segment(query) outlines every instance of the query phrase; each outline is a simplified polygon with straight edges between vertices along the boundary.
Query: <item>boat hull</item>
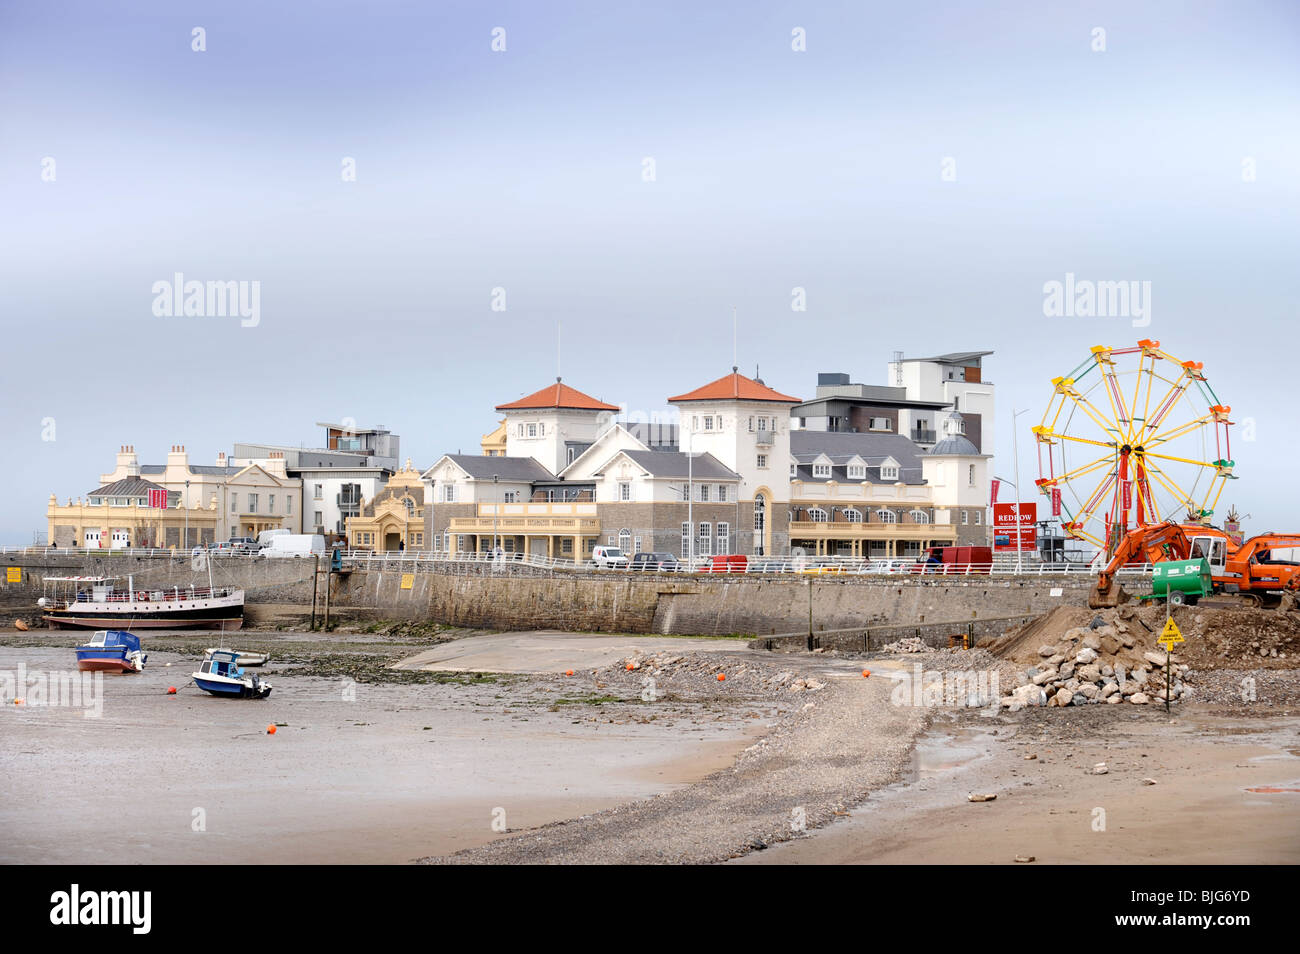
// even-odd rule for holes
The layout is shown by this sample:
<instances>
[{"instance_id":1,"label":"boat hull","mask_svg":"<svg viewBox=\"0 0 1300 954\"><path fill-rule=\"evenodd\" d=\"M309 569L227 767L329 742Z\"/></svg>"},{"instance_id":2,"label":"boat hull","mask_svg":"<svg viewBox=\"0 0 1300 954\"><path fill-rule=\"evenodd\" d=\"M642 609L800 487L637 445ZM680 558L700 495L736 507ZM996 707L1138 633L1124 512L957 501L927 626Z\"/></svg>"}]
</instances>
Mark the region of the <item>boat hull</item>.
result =
<instances>
[{"instance_id":1,"label":"boat hull","mask_svg":"<svg viewBox=\"0 0 1300 954\"><path fill-rule=\"evenodd\" d=\"M132 664L121 658L100 657L98 658L78 658L78 671L91 672L135 673L139 671Z\"/></svg>"},{"instance_id":2,"label":"boat hull","mask_svg":"<svg viewBox=\"0 0 1300 954\"><path fill-rule=\"evenodd\" d=\"M54 629L110 629L128 625L133 629L223 629L227 632L232 629L239 629L243 624L243 616L183 616L179 613L169 613L165 616L152 616L145 619L124 613L120 616L87 616L80 613L68 613L56 611L47 613L41 618Z\"/></svg>"},{"instance_id":3,"label":"boat hull","mask_svg":"<svg viewBox=\"0 0 1300 954\"><path fill-rule=\"evenodd\" d=\"M195 673L193 677L196 687L215 696L230 698L266 698L271 693L271 687L265 684L261 685L260 691L240 680L229 681L204 677Z\"/></svg>"}]
</instances>

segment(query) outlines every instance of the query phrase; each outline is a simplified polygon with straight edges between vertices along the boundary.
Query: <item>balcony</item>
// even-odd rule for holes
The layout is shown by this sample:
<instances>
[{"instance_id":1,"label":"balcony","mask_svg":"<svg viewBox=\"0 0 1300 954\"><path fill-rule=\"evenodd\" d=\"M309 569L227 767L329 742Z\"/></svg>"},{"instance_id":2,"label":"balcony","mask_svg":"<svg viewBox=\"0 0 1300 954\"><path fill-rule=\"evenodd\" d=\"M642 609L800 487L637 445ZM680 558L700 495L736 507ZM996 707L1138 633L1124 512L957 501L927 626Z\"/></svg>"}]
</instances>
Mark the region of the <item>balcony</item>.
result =
<instances>
[{"instance_id":1,"label":"balcony","mask_svg":"<svg viewBox=\"0 0 1300 954\"><path fill-rule=\"evenodd\" d=\"M489 534L589 536L600 534L600 525L595 502L570 502L566 503L479 503L477 517L451 517L449 532Z\"/></svg>"},{"instance_id":2,"label":"balcony","mask_svg":"<svg viewBox=\"0 0 1300 954\"><path fill-rule=\"evenodd\" d=\"M789 537L802 539L879 540L898 539L909 540L956 539L956 527L950 524L885 523L881 522L857 523L844 521L830 522L798 520L789 522Z\"/></svg>"},{"instance_id":3,"label":"balcony","mask_svg":"<svg viewBox=\"0 0 1300 954\"><path fill-rule=\"evenodd\" d=\"M915 442L921 444L932 444L936 442L936 431L932 429L919 429L910 431L908 436Z\"/></svg>"}]
</instances>

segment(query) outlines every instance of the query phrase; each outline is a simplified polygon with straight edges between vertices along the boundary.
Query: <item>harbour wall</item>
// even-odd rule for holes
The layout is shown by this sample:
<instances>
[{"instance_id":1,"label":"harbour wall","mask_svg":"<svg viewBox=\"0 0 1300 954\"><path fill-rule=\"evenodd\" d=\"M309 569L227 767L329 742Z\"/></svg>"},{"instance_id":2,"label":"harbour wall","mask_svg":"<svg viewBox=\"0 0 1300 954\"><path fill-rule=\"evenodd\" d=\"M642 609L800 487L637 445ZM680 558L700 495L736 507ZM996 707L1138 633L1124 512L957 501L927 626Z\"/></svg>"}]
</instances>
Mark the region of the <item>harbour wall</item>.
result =
<instances>
[{"instance_id":1,"label":"harbour wall","mask_svg":"<svg viewBox=\"0 0 1300 954\"><path fill-rule=\"evenodd\" d=\"M1060 605L1086 605L1091 578L1011 577L684 577L615 573L545 573L518 567L473 566L449 572L406 564L387 569L356 569L330 577L331 617L350 620L383 619L429 620L450 625L501 630L553 629L664 634L797 634L809 630L810 602L813 633L857 632L864 628L903 625L948 627L983 620L982 631L995 621L1040 613ZM0 605L17 616L34 609L46 575L132 576L139 587L207 585L208 571L194 566L189 557L121 555L40 555L9 553L0 558L6 582L0 583ZM224 557L213 562L213 583L244 588L250 625L300 626L312 612L314 560ZM325 576L322 570L317 586L316 613L323 613ZM18 567L19 581L8 583L9 567Z\"/></svg>"}]
</instances>

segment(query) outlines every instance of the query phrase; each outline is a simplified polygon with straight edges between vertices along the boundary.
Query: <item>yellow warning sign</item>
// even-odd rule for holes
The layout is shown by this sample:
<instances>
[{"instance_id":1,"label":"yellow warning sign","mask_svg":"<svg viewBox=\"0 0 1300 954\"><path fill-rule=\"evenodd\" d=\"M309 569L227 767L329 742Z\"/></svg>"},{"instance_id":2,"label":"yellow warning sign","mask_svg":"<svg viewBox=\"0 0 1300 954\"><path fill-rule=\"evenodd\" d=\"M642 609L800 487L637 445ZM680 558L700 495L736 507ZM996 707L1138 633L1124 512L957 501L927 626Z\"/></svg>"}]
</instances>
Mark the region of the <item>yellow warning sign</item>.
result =
<instances>
[{"instance_id":1,"label":"yellow warning sign","mask_svg":"<svg viewBox=\"0 0 1300 954\"><path fill-rule=\"evenodd\" d=\"M1174 645L1185 642L1184 638L1173 619L1169 618L1157 640L1165 649L1167 653L1172 651Z\"/></svg>"},{"instance_id":2,"label":"yellow warning sign","mask_svg":"<svg viewBox=\"0 0 1300 954\"><path fill-rule=\"evenodd\" d=\"M6 579L8 583L22 583L22 568L20 567L11 566L6 568L7 570L7 574Z\"/></svg>"},{"instance_id":3,"label":"yellow warning sign","mask_svg":"<svg viewBox=\"0 0 1300 954\"><path fill-rule=\"evenodd\" d=\"M408 590L413 589L414 578L414 574L409 573L405 574L402 574L401 581L401 589Z\"/></svg>"}]
</instances>

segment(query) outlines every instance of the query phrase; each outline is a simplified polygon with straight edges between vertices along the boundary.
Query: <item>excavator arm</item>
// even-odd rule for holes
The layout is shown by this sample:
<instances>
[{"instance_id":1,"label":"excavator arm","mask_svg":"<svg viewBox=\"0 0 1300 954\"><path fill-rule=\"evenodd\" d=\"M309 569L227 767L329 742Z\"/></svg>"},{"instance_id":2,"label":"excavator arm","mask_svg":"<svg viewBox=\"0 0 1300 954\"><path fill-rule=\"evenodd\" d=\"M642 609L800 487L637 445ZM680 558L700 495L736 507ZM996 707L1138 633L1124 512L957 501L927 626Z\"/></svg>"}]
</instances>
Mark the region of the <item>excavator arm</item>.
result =
<instances>
[{"instance_id":1,"label":"excavator arm","mask_svg":"<svg viewBox=\"0 0 1300 954\"><path fill-rule=\"evenodd\" d=\"M1172 521L1161 524L1136 528L1123 538L1110 562L1098 575L1098 581L1090 595L1088 603L1090 608L1112 608L1126 601L1129 595L1115 582L1115 576L1119 569L1141 555L1145 562L1158 562L1163 560L1188 558L1190 551L1190 543L1182 527Z\"/></svg>"}]
</instances>

